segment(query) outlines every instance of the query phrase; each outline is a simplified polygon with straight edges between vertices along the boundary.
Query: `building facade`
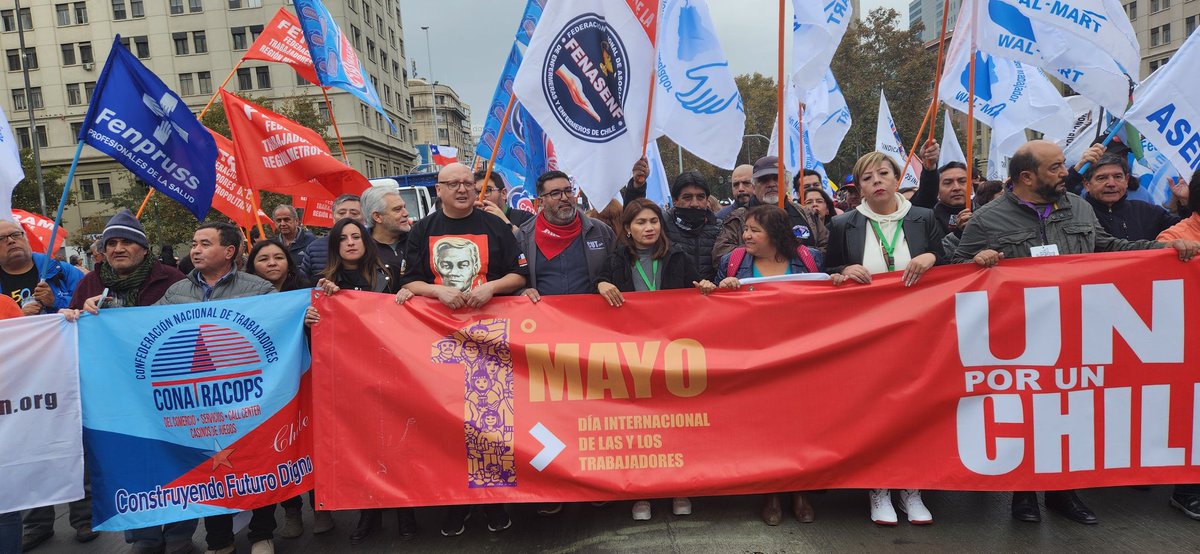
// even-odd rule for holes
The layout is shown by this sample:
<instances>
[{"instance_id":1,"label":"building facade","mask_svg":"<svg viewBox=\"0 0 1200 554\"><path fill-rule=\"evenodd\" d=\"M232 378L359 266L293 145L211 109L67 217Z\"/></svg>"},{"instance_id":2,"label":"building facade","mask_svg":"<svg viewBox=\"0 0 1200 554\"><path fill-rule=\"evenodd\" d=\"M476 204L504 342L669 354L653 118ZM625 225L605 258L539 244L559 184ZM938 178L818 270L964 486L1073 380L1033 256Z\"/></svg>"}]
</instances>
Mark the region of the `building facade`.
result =
<instances>
[{"instance_id":1,"label":"building facade","mask_svg":"<svg viewBox=\"0 0 1200 554\"><path fill-rule=\"evenodd\" d=\"M1200 3L1193 0L1130 0L1122 3L1136 33L1141 52L1141 77L1144 78L1167 62L1196 28L1200 23Z\"/></svg>"},{"instance_id":2,"label":"building facade","mask_svg":"<svg viewBox=\"0 0 1200 554\"><path fill-rule=\"evenodd\" d=\"M427 80L414 78L407 81L411 99L411 143L416 144L431 144L457 148L460 162L471 163L475 146L471 129L471 108L458 95L454 89L444 84L435 82L432 87ZM437 120L435 126L434 119L435 111Z\"/></svg>"},{"instance_id":3,"label":"building facade","mask_svg":"<svg viewBox=\"0 0 1200 554\"><path fill-rule=\"evenodd\" d=\"M126 46L183 99L193 112L199 114L228 76L224 89L253 97L264 97L277 104L295 98L312 103L321 115L331 115L320 88L303 81L290 66L250 60L233 69L280 7L291 6L292 0L28 0L18 15L11 6L0 10L0 47L5 53L5 66L0 75L1 98L22 148L39 142L43 167L68 167L97 78L118 33ZM349 0L325 3L342 30L355 47L396 129L392 130L379 113L340 89L328 89L330 104L351 165L369 178L408 172L419 162L411 140L411 120L405 50L399 0ZM64 212L64 226L73 231L89 218L108 217L114 209L103 200L135 184L131 174L107 156L85 146L74 181L77 202ZM29 63L31 94L25 94L16 17L21 17ZM34 105L34 124L31 132L27 104Z\"/></svg>"},{"instance_id":4,"label":"building facade","mask_svg":"<svg viewBox=\"0 0 1200 554\"><path fill-rule=\"evenodd\" d=\"M926 43L937 40L940 34L945 0L913 0L909 5L909 30L919 24L924 24L920 39ZM953 29L963 0L949 0L949 14L947 18L947 32Z\"/></svg>"}]
</instances>

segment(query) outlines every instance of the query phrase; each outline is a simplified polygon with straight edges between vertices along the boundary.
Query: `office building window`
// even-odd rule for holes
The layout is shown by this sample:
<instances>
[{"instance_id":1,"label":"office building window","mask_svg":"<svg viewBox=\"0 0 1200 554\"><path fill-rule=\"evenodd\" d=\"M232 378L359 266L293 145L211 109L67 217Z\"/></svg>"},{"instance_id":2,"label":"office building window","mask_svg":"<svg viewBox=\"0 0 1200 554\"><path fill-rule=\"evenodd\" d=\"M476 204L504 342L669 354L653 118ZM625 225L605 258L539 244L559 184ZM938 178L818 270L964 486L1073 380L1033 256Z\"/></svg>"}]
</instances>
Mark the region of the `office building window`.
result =
<instances>
[{"instance_id":1,"label":"office building window","mask_svg":"<svg viewBox=\"0 0 1200 554\"><path fill-rule=\"evenodd\" d=\"M269 67L256 67L256 72L259 89L267 89L271 88Z\"/></svg>"},{"instance_id":2,"label":"office building window","mask_svg":"<svg viewBox=\"0 0 1200 554\"><path fill-rule=\"evenodd\" d=\"M169 0L169 13L172 15L178 15L184 13L184 5L183 0Z\"/></svg>"},{"instance_id":3,"label":"office building window","mask_svg":"<svg viewBox=\"0 0 1200 554\"><path fill-rule=\"evenodd\" d=\"M237 71L238 91L245 91L253 89L252 74L250 68L239 68Z\"/></svg>"},{"instance_id":4,"label":"office building window","mask_svg":"<svg viewBox=\"0 0 1200 554\"><path fill-rule=\"evenodd\" d=\"M128 18L125 0L112 0L113 20L123 20Z\"/></svg>"},{"instance_id":5,"label":"office building window","mask_svg":"<svg viewBox=\"0 0 1200 554\"><path fill-rule=\"evenodd\" d=\"M72 141L75 141L79 135L82 126L82 122L70 122L71 135Z\"/></svg>"},{"instance_id":6,"label":"office building window","mask_svg":"<svg viewBox=\"0 0 1200 554\"><path fill-rule=\"evenodd\" d=\"M206 35L205 31L196 31L192 33L193 49L194 53L200 54L207 52L207 48Z\"/></svg>"},{"instance_id":7,"label":"office building window","mask_svg":"<svg viewBox=\"0 0 1200 554\"><path fill-rule=\"evenodd\" d=\"M95 200L95 190L94 181L91 179L79 179L79 188L81 192L82 200L87 201Z\"/></svg>"},{"instance_id":8,"label":"office building window","mask_svg":"<svg viewBox=\"0 0 1200 554\"><path fill-rule=\"evenodd\" d=\"M64 26L71 25L71 8L70 4L64 3L55 5L56 25L61 27Z\"/></svg>"},{"instance_id":9,"label":"office building window","mask_svg":"<svg viewBox=\"0 0 1200 554\"><path fill-rule=\"evenodd\" d=\"M28 127L18 127L13 129L17 137L20 148L32 148ZM40 125L36 127L36 135L39 147L46 148L48 144L46 128L45 126Z\"/></svg>"},{"instance_id":10,"label":"office building window","mask_svg":"<svg viewBox=\"0 0 1200 554\"><path fill-rule=\"evenodd\" d=\"M20 49L10 49L6 51L7 66L9 71L18 71L22 70L21 61ZM29 69L37 69L38 66L35 47L26 48L26 53Z\"/></svg>"},{"instance_id":11,"label":"office building window","mask_svg":"<svg viewBox=\"0 0 1200 554\"><path fill-rule=\"evenodd\" d=\"M106 199L111 198L112 192L109 178L98 178L96 181L100 199Z\"/></svg>"},{"instance_id":12,"label":"office building window","mask_svg":"<svg viewBox=\"0 0 1200 554\"><path fill-rule=\"evenodd\" d=\"M90 99L93 95L96 83L95 81L84 82L84 99L85 103L90 103Z\"/></svg>"},{"instance_id":13,"label":"office building window","mask_svg":"<svg viewBox=\"0 0 1200 554\"><path fill-rule=\"evenodd\" d=\"M123 37L120 39L122 44L139 58L146 59L150 57L148 42L148 38L145 36L138 36L134 37Z\"/></svg>"},{"instance_id":14,"label":"office building window","mask_svg":"<svg viewBox=\"0 0 1200 554\"><path fill-rule=\"evenodd\" d=\"M130 11L131 17L136 18L141 18L145 16L144 9L144 0L130 0Z\"/></svg>"},{"instance_id":15,"label":"office building window","mask_svg":"<svg viewBox=\"0 0 1200 554\"><path fill-rule=\"evenodd\" d=\"M73 44L65 44L61 45L62 59L62 65L65 66L77 65L76 50L76 46Z\"/></svg>"},{"instance_id":16,"label":"office building window","mask_svg":"<svg viewBox=\"0 0 1200 554\"><path fill-rule=\"evenodd\" d=\"M89 22L86 2L75 2L73 5L76 24L85 24Z\"/></svg>"},{"instance_id":17,"label":"office building window","mask_svg":"<svg viewBox=\"0 0 1200 554\"><path fill-rule=\"evenodd\" d=\"M365 161L367 177L370 178L376 178L375 169L375 165L373 160L368 160Z\"/></svg>"},{"instance_id":18,"label":"office building window","mask_svg":"<svg viewBox=\"0 0 1200 554\"><path fill-rule=\"evenodd\" d=\"M73 106L83 105L81 84L77 83L66 84L67 100L68 105Z\"/></svg>"},{"instance_id":19,"label":"office building window","mask_svg":"<svg viewBox=\"0 0 1200 554\"><path fill-rule=\"evenodd\" d=\"M90 42L86 43L78 43L79 53L79 62L85 64L90 64L94 63L93 51Z\"/></svg>"},{"instance_id":20,"label":"office building window","mask_svg":"<svg viewBox=\"0 0 1200 554\"><path fill-rule=\"evenodd\" d=\"M197 75L198 86L200 94L208 95L212 93L213 89L211 76L211 72L206 71L204 72L198 72Z\"/></svg>"},{"instance_id":21,"label":"office building window","mask_svg":"<svg viewBox=\"0 0 1200 554\"><path fill-rule=\"evenodd\" d=\"M1138 1L1133 1L1126 5L1126 7L1129 19L1134 20L1137 18L1137 13Z\"/></svg>"},{"instance_id":22,"label":"office building window","mask_svg":"<svg viewBox=\"0 0 1200 554\"><path fill-rule=\"evenodd\" d=\"M361 50L362 47L361 42L361 33L359 29L355 26L351 24L351 34L352 42L355 48Z\"/></svg>"},{"instance_id":23,"label":"office building window","mask_svg":"<svg viewBox=\"0 0 1200 554\"><path fill-rule=\"evenodd\" d=\"M257 8L262 6L262 0L229 0L229 9L252 8Z\"/></svg>"},{"instance_id":24,"label":"office building window","mask_svg":"<svg viewBox=\"0 0 1200 554\"><path fill-rule=\"evenodd\" d=\"M184 73L179 75L179 92L181 96L189 96L195 94L194 75L190 73Z\"/></svg>"},{"instance_id":25,"label":"office building window","mask_svg":"<svg viewBox=\"0 0 1200 554\"><path fill-rule=\"evenodd\" d=\"M1197 22L1198 16L1190 16L1185 19L1185 38L1195 31L1197 26Z\"/></svg>"},{"instance_id":26,"label":"office building window","mask_svg":"<svg viewBox=\"0 0 1200 554\"><path fill-rule=\"evenodd\" d=\"M375 62L376 60L376 49L374 41L371 39L366 39L367 46L367 50L368 56L367 56L370 61Z\"/></svg>"},{"instance_id":27,"label":"office building window","mask_svg":"<svg viewBox=\"0 0 1200 554\"><path fill-rule=\"evenodd\" d=\"M244 50L248 48L249 44L246 39L246 27L235 27L231 29L232 43L232 50Z\"/></svg>"},{"instance_id":28,"label":"office building window","mask_svg":"<svg viewBox=\"0 0 1200 554\"><path fill-rule=\"evenodd\" d=\"M6 10L0 10L0 20L2 20L4 32L14 32L19 30L14 10L10 9ZM33 28L32 23L30 8L22 8L20 11L20 25L22 29L29 30Z\"/></svg>"},{"instance_id":29,"label":"office building window","mask_svg":"<svg viewBox=\"0 0 1200 554\"><path fill-rule=\"evenodd\" d=\"M177 32L172 34L172 39L174 46L175 55L185 55L189 54L189 44L188 37L186 32Z\"/></svg>"},{"instance_id":30,"label":"office building window","mask_svg":"<svg viewBox=\"0 0 1200 554\"><path fill-rule=\"evenodd\" d=\"M203 5L202 0L189 0L189 11L192 13L198 13L203 11Z\"/></svg>"},{"instance_id":31,"label":"office building window","mask_svg":"<svg viewBox=\"0 0 1200 554\"><path fill-rule=\"evenodd\" d=\"M330 117L329 106L324 102L317 102L316 105L316 109L320 118L328 125L330 121Z\"/></svg>"}]
</instances>

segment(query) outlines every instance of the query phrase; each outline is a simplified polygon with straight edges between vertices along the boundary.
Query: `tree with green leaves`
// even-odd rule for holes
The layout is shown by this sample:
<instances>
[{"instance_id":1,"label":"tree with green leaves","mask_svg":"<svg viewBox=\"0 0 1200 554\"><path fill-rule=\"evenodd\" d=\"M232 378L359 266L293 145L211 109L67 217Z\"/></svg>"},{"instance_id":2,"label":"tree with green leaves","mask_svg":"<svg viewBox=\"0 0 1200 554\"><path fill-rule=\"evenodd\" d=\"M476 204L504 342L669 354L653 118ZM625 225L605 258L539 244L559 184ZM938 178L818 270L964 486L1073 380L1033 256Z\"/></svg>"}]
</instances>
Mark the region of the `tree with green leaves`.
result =
<instances>
[{"instance_id":1,"label":"tree with green leaves","mask_svg":"<svg viewBox=\"0 0 1200 554\"><path fill-rule=\"evenodd\" d=\"M36 176L34 159L32 149L26 148L20 150L20 156L25 178L18 183L12 194L12 208L40 214L50 218L54 217L62 194L66 170L61 167L43 167L43 179L46 197L46 209L48 213L42 214L41 201ZM74 196L73 192L68 199L68 205L74 205Z\"/></svg>"}]
</instances>

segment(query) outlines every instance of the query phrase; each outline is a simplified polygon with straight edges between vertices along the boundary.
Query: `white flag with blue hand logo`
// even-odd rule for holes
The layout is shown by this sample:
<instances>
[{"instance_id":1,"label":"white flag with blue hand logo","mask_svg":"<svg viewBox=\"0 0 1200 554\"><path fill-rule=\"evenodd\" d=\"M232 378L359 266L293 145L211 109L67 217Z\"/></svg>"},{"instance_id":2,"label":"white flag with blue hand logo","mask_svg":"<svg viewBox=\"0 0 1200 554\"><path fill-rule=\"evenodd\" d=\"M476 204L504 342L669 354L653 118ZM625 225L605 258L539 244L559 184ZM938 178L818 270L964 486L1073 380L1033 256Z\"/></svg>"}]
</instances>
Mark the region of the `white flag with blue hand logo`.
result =
<instances>
[{"instance_id":1,"label":"white flag with blue hand logo","mask_svg":"<svg viewBox=\"0 0 1200 554\"><path fill-rule=\"evenodd\" d=\"M908 160L906 152L893 119L883 91L881 89L877 125L875 149L894 159L903 171ZM901 179L899 189L914 188L919 187L919 174L921 163L915 155Z\"/></svg>"},{"instance_id":2,"label":"white flag with blue hand logo","mask_svg":"<svg viewBox=\"0 0 1200 554\"><path fill-rule=\"evenodd\" d=\"M832 59L853 17L853 11L850 0L792 0L794 15L792 38L792 78L803 91L818 86L828 69Z\"/></svg>"},{"instance_id":3,"label":"white flag with blue hand logo","mask_svg":"<svg viewBox=\"0 0 1200 554\"><path fill-rule=\"evenodd\" d=\"M992 128L993 149L1010 156L1027 141L1025 130L1031 129L1052 135L1062 134L1071 124L1071 109L1056 88L1038 68L979 50L975 52L974 118ZM969 111L971 72L970 29L973 25L971 9L960 13L941 79L939 98L948 105L964 113Z\"/></svg>"},{"instance_id":4,"label":"white flag with blue hand logo","mask_svg":"<svg viewBox=\"0 0 1200 554\"><path fill-rule=\"evenodd\" d=\"M947 164L953 162L966 163L966 158L953 128L949 111L944 111L944 126L941 147L941 151L938 163L938 168L943 167Z\"/></svg>"},{"instance_id":5,"label":"white flag with blue hand logo","mask_svg":"<svg viewBox=\"0 0 1200 554\"><path fill-rule=\"evenodd\" d=\"M1092 98L1114 114L1123 114L1128 105L1130 85L1139 81L1140 53L1137 38L1120 0L979 0L976 4L976 19L979 23L974 40L978 49L996 56L1040 67L1081 94ZM956 27L954 37L972 36ZM967 14L973 10L962 10L960 20Z\"/></svg>"},{"instance_id":6,"label":"white flag with blue hand logo","mask_svg":"<svg viewBox=\"0 0 1200 554\"><path fill-rule=\"evenodd\" d=\"M823 164L834 159L840 146L852 123L850 113L844 97L831 71L827 70L824 78L813 88L801 91L794 81L790 83L785 98L784 121L785 138L784 153L785 168L794 175L800 167L801 159L800 144L800 104L804 104L803 121L803 168L824 173ZM777 129L773 126L768 152L777 152Z\"/></svg>"},{"instance_id":7,"label":"white flag with blue hand logo","mask_svg":"<svg viewBox=\"0 0 1200 554\"><path fill-rule=\"evenodd\" d=\"M726 56L718 40L707 5L703 0L665 0L659 21L656 89L653 109L656 135L664 134L697 156L719 167L733 169L741 145L745 119L744 108Z\"/></svg>"}]
</instances>

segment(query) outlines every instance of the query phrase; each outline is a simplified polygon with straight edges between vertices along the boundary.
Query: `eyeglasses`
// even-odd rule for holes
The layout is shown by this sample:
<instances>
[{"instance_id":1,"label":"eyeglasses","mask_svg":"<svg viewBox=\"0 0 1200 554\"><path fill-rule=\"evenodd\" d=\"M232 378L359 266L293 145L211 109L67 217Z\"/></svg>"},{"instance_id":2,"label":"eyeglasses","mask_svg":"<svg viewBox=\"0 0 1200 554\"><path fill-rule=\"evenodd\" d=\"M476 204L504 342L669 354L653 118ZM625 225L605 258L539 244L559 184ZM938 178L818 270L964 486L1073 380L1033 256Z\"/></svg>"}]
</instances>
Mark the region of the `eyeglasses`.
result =
<instances>
[{"instance_id":1,"label":"eyeglasses","mask_svg":"<svg viewBox=\"0 0 1200 554\"><path fill-rule=\"evenodd\" d=\"M552 199L556 201L561 199L564 197L573 197L577 194L577 189L573 187L567 187L569 188L557 189L552 191L548 191L541 194L541 198Z\"/></svg>"},{"instance_id":2,"label":"eyeglasses","mask_svg":"<svg viewBox=\"0 0 1200 554\"><path fill-rule=\"evenodd\" d=\"M6 235L0 235L0 242L4 242L8 240L16 241L20 241L25 235L24 231L16 231Z\"/></svg>"},{"instance_id":3,"label":"eyeglasses","mask_svg":"<svg viewBox=\"0 0 1200 554\"><path fill-rule=\"evenodd\" d=\"M444 186L452 190L466 190L474 187L475 185L474 181L437 181L438 185Z\"/></svg>"}]
</instances>

